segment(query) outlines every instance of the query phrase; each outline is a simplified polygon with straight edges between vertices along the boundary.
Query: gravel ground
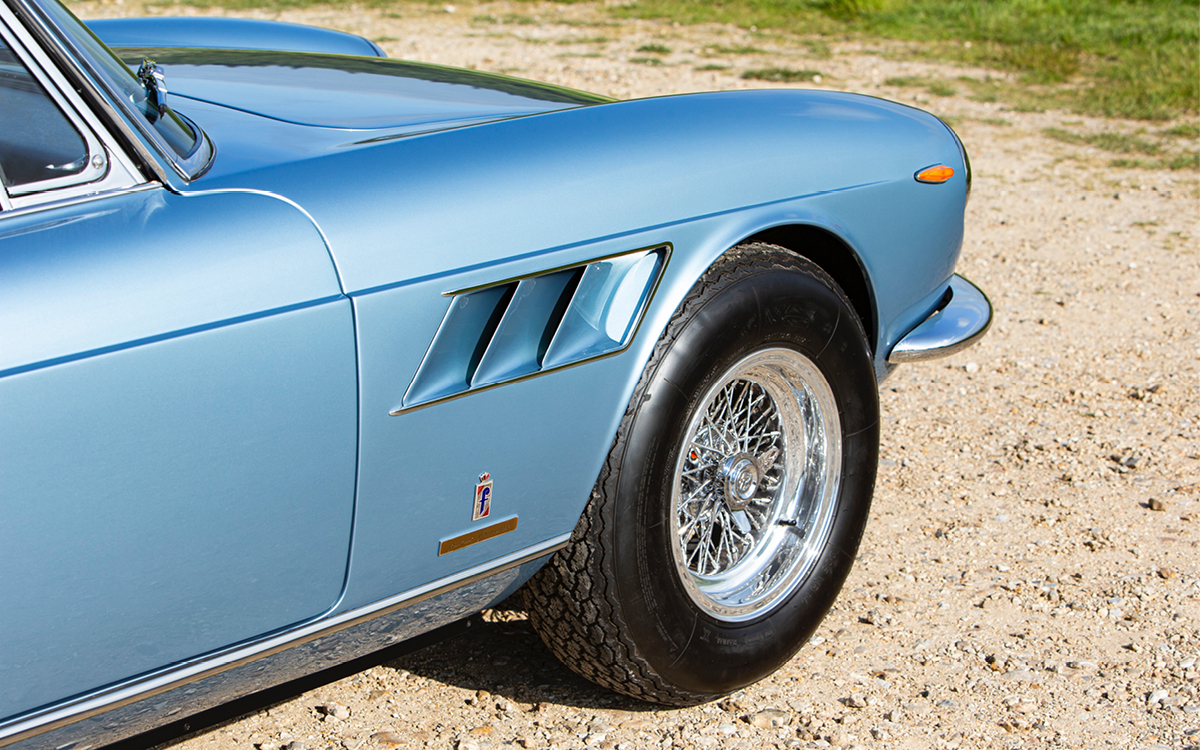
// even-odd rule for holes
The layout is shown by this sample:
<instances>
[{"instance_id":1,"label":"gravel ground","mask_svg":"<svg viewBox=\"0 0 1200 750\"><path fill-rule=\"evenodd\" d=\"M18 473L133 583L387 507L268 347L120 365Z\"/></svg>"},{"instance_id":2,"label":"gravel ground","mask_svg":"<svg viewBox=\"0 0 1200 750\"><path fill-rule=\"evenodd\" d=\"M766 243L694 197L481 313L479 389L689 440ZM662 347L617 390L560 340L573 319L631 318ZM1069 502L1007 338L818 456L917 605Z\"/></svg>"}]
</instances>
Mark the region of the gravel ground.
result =
<instances>
[{"instance_id":1,"label":"gravel ground","mask_svg":"<svg viewBox=\"0 0 1200 750\"><path fill-rule=\"evenodd\" d=\"M520 2L386 10L305 10L258 16L343 29L374 38L393 56L498 71L624 97L765 85L739 77L747 69L781 66L821 71L808 85L858 91L916 103L952 121L969 149L976 173L959 270L991 294L997 316L983 343L950 359L902 367L882 387L882 466L873 511L856 569L817 636L778 674L719 703L681 710L658 710L596 689L553 660L518 610L491 610L468 634L175 744L175 750L377 748L679 748L850 747L878 748L1193 747L1200 745L1200 438L1200 242L1200 193L1195 172L1113 168L1111 153L1046 137L1045 128L1156 137L1167 125L1086 118L1062 112L1022 112L948 91L888 84L900 76L950 81L1004 79L1006 74L930 63L907 45L777 37L724 26L681 27L662 22L613 22L594 7ZM164 13L164 7L91 2L74 5L83 17ZM648 44L665 45L671 52L638 50Z\"/></svg>"}]
</instances>

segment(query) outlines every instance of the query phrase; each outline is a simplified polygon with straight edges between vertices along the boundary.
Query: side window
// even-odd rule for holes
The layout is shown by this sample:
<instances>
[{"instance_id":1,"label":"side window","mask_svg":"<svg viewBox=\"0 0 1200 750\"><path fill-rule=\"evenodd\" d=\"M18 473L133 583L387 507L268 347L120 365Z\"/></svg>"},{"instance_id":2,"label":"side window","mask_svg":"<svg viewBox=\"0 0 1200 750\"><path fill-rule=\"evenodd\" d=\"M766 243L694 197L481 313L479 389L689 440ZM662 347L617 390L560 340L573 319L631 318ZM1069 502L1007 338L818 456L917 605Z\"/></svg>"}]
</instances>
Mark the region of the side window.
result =
<instances>
[{"instance_id":1,"label":"side window","mask_svg":"<svg viewBox=\"0 0 1200 750\"><path fill-rule=\"evenodd\" d=\"M0 175L11 192L18 192L20 187L81 174L88 168L89 154L86 142L45 90L0 37L0 171Z\"/></svg>"}]
</instances>

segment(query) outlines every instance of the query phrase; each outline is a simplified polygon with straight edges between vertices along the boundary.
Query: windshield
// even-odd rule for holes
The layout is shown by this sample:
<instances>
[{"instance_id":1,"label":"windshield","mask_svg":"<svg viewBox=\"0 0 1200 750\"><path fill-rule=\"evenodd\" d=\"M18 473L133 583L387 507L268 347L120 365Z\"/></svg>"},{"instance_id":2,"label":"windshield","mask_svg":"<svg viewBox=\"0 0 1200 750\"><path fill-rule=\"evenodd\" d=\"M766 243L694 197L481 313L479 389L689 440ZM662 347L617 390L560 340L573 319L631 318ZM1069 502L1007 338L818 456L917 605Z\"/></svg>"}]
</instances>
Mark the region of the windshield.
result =
<instances>
[{"instance_id":1,"label":"windshield","mask_svg":"<svg viewBox=\"0 0 1200 750\"><path fill-rule=\"evenodd\" d=\"M135 120L143 131L149 133L189 178L196 175L208 162L208 153L199 153L205 145L202 133L188 121L169 108L162 112L151 102L144 87L132 71L80 21L56 0L30 0L27 6L35 9L89 70Z\"/></svg>"}]
</instances>

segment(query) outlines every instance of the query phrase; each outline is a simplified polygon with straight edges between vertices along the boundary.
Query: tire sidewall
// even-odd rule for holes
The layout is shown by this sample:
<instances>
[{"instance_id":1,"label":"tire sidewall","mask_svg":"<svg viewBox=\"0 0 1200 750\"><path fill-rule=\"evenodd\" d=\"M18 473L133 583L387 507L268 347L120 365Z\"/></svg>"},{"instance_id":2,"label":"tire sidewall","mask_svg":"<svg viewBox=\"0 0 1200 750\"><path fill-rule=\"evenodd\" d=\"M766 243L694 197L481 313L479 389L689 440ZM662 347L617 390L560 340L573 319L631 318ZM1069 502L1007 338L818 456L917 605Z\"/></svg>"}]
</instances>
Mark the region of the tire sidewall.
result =
<instances>
[{"instance_id":1,"label":"tire sidewall","mask_svg":"<svg viewBox=\"0 0 1200 750\"><path fill-rule=\"evenodd\" d=\"M678 688L698 694L721 695L759 680L785 663L814 632L838 594L855 558L873 492L878 452L878 391L862 328L845 298L819 269L797 258L790 268L736 267L717 278L698 304L681 306L682 324L658 345L668 347L640 395L621 460L609 549L614 550L613 566L626 625L654 670ZM671 495L676 463L689 417L711 385L736 362L757 351L774 347L792 348L810 359L828 380L838 408L842 439L841 481L828 540L811 572L784 601L754 620L737 623L720 622L697 607L680 581L672 552Z\"/></svg>"}]
</instances>

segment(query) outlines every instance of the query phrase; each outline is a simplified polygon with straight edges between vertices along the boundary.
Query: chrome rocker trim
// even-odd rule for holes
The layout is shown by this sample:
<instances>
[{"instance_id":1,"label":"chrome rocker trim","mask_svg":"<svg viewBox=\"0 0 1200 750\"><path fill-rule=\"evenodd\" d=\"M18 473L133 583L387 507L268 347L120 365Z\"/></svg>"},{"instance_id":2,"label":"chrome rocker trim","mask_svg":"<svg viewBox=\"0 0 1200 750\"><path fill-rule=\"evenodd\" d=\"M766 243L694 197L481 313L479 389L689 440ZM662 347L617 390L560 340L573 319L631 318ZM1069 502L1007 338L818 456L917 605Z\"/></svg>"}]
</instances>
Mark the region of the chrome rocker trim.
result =
<instances>
[{"instance_id":1,"label":"chrome rocker trim","mask_svg":"<svg viewBox=\"0 0 1200 750\"><path fill-rule=\"evenodd\" d=\"M181 718L311 673L346 662L468 616L512 593L541 566L542 559L567 545L569 532L387 599L312 622L112 687L0 724L0 748L12 745L23 750L81 750L133 736L176 718Z\"/></svg>"},{"instance_id":2,"label":"chrome rocker trim","mask_svg":"<svg viewBox=\"0 0 1200 750\"><path fill-rule=\"evenodd\" d=\"M963 277L956 274L951 276L946 296L942 305L898 342L887 357L889 363L897 364L938 358L948 356L975 344L986 332L992 322L992 307L987 297L979 288Z\"/></svg>"}]
</instances>

